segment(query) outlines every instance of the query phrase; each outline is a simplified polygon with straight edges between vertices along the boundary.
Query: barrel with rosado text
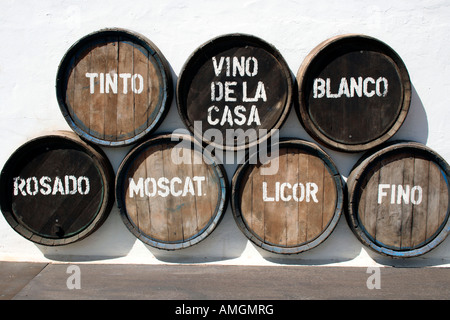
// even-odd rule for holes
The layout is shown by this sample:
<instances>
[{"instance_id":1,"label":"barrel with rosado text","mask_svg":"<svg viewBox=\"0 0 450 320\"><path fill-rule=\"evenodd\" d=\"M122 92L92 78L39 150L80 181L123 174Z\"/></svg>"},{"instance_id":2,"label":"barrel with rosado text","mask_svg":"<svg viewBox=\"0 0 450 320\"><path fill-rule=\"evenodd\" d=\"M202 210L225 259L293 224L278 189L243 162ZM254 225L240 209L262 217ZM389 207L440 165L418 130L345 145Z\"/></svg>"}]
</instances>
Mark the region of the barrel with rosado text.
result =
<instances>
[{"instance_id":1,"label":"barrel with rosado text","mask_svg":"<svg viewBox=\"0 0 450 320\"><path fill-rule=\"evenodd\" d=\"M368 36L357 34L336 36L323 42L313 49L304 60L297 73L297 80L299 88L297 114L305 129L316 141L327 147L346 152L358 152L365 151L380 145L392 137L399 129L405 120L410 106L411 96L411 85L409 75L405 65L400 57L391 47L377 39Z\"/></svg>"},{"instance_id":2,"label":"barrel with rosado text","mask_svg":"<svg viewBox=\"0 0 450 320\"><path fill-rule=\"evenodd\" d=\"M158 127L167 113L172 100L173 90L172 78L169 65L162 53L150 40L137 33L122 29L104 29L88 35L79 40L67 51L60 64L57 75L56 84L57 99L62 113L71 128L84 139L102 146L120 147L139 142Z\"/></svg>"},{"instance_id":3,"label":"barrel with rosado text","mask_svg":"<svg viewBox=\"0 0 450 320\"><path fill-rule=\"evenodd\" d=\"M352 170L347 181L349 198L348 205L347 220L353 232L361 242L378 253L393 257L414 257L424 254L437 247L447 236L450 229L449 215L450 187L449 183L450 167L443 158L430 148L415 142L398 142L383 147L377 151L363 157Z\"/></svg>"},{"instance_id":4,"label":"barrel with rosado text","mask_svg":"<svg viewBox=\"0 0 450 320\"><path fill-rule=\"evenodd\" d=\"M196 138L215 147L228 150L241 150L257 144L269 138L281 127L288 115L292 101L293 89L293 81L289 67L280 53L274 46L255 36L243 34L226 34L213 39L200 46L188 59L182 69L177 85L177 105L180 116L185 125Z\"/></svg>"},{"instance_id":5,"label":"barrel with rosado text","mask_svg":"<svg viewBox=\"0 0 450 320\"><path fill-rule=\"evenodd\" d=\"M166 134L160 134L146 141L130 151L123 161L119 168L116 179L116 196L122 219L130 231L143 242L158 249L173 250L187 248L203 240L213 232L221 220L226 208L228 198L228 184L225 170L212 154L205 149L189 135Z\"/></svg>"},{"instance_id":6,"label":"barrel with rosado text","mask_svg":"<svg viewBox=\"0 0 450 320\"><path fill-rule=\"evenodd\" d=\"M340 173L329 156L320 148L316 144L296 139L287 139L273 145L269 154L264 149L249 156L246 162L239 166L233 177L232 184L232 211L237 224L243 233L255 244L268 251L283 254L295 254L309 250L323 243L330 235L338 223L344 204L344 188Z\"/></svg>"},{"instance_id":7,"label":"barrel with rosado text","mask_svg":"<svg viewBox=\"0 0 450 320\"><path fill-rule=\"evenodd\" d=\"M78 241L88 236L98 229L108 216L114 203L114 172L108 159L100 149L81 140L75 133L61 131L37 137L20 146L10 157L2 169L0 179L0 202L1 210L6 220L13 229L27 239L39 244L51 246L64 245Z\"/></svg>"}]
</instances>

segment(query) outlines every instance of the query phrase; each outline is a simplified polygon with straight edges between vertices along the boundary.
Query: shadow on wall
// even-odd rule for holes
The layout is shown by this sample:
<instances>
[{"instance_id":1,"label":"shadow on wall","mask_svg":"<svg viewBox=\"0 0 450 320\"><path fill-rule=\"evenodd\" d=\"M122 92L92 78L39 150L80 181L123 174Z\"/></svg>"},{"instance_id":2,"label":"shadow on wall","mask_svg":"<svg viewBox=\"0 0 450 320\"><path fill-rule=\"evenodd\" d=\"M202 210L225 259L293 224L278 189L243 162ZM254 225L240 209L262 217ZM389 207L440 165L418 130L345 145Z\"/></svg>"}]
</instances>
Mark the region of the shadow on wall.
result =
<instances>
[{"instance_id":1,"label":"shadow on wall","mask_svg":"<svg viewBox=\"0 0 450 320\"><path fill-rule=\"evenodd\" d=\"M336 228L325 242L313 249L299 254L289 255L275 254L260 248L249 241L238 228L234 220L229 204L222 220L212 234L198 244L181 250L167 251L158 249L145 245L150 254L163 263L203 263L223 261L240 258L247 249L250 261L260 257L270 263L290 265L321 265L351 261L359 256L362 246L351 231L342 215ZM118 208L115 206L102 227L87 238L64 247L48 247L37 245L46 258L59 261L91 261L116 258L127 256L136 241L140 241L129 232L121 220ZM411 140L425 144L428 139L428 124L426 112L418 93L412 85L411 107L404 123L392 140ZM443 262L431 255L429 259L418 258L408 259L393 259L382 256L367 249L370 258L379 263L385 265L409 267L438 265ZM105 149L116 172L121 161L130 149L112 150ZM355 162L354 156L340 152L332 152L332 157L337 156L347 167L353 165L348 162ZM171 123L162 126L162 130L180 125L179 118L172 116ZM448 256L449 246L444 244L439 252L443 257ZM172 113L177 111L175 98L170 107ZM172 69L171 70L175 84L177 78ZM291 112L288 118L295 117L295 113ZM247 248L250 243L251 247Z\"/></svg>"},{"instance_id":2,"label":"shadow on wall","mask_svg":"<svg viewBox=\"0 0 450 320\"><path fill-rule=\"evenodd\" d=\"M50 247L40 245L36 245L46 258L57 261L68 262L83 262L92 261L113 259L127 256L135 243L137 239L130 233L122 222L118 208L115 206L102 226L92 234L84 239L64 246Z\"/></svg>"},{"instance_id":3,"label":"shadow on wall","mask_svg":"<svg viewBox=\"0 0 450 320\"><path fill-rule=\"evenodd\" d=\"M223 261L239 258L247 247L247 238L241 233L236 224L232 215L231 208L228 207L221 221L213 232L199 243L187 248L171 251L162 250L146 245L147 250L160 261L167 263L203 263Z\"/></svg>"},{"instance_id":4,"label":"shadow on wall","mask_svg":"<svg viewBox=\"0 0 450 320\"><path fill-rule=\"evenodd\" d=\"M411 85L411 103L409 111L407 116L403 124L399 130L394 136L391 140L409 140L425 144L427 143L429 131L427 115L423 104L418 93L413 85Z\"/></svg>"}]
</instances>

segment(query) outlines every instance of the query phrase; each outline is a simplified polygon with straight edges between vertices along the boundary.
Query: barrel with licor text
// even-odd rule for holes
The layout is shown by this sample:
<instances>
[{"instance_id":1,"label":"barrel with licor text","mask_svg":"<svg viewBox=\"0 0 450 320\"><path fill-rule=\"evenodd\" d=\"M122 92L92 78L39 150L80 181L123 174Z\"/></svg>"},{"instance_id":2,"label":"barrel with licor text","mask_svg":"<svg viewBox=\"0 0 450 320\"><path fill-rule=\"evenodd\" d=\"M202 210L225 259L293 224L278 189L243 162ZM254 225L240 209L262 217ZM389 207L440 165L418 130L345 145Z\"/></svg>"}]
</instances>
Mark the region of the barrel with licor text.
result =
<instances>
[{"instance_id":1,"label":"barrel with licor text","mask_svg":"<svg viewBox=\"0 0 450 320\"><path fill-rule=\"evenodd\" d=\"M34 138L17 149L10 157L2 169L0 179L0 202L1 210L6 220L13 229L27 239L39 244L51 246L64 245L78 241L88 236L100 227L109 214L114 203L114 172L105 154L98 148L94 147L83 141L73 132L56 132L50 134Z\"/></svg>"},{"instance_id":2,"label":"barrel with licor text","mask_svg":"<svg viewBox=\"0 0 450 320\"><path fill-rule=\"evenodd\" d=\"M248 157L247 161L238 167L233 177L232 184L232 208L234 217L241 231L255 244L268 251L283 254L291 254L303 252L312 249L325 241L336 227L343 209L344 195L343 182L339 173L331 158L320 148L316 144L296 139L287 139L273 145L270 154L256 153Z\"/></svg>"},{"instance_id":3,"label":"barrel with licor text","mask_svg":"<svg viewBox=\"0 0 450 320\"><path fill-rule=\"evenodd\" d=\"M393 257L414 257L424 254L437 247L447 236L450 229L449 216L450 187L449 182L450 168L443 158L429 148L421 144L413 142L403 142L392 144L362 158L352 170L347 180L349 198L348 205L347 220L353 232L362 243L379 253Z\"/></svg>"},{"instance_id":4,"label":"barrel with licor text","mask_svg":"<svg viewBox=\"0 0 450 320\"><path fill-rule=\"evenodd\" d=\"M61 62L57 73L56 88L58 102L63 115L72 129L85 140L104 146L118 147L129 145L140 141L157 128L163 120L168 111L172 100L173 90L172 78L169 65L162 53L151 41L139 34L123 29L105 29L90 34L77 41L67 52Z\"/></svg>"},{"instance_id":5,"label":"barrel with licor text","mask_svg":"<svg viewBox=\"0 0 450 320\"><path fill-rule=\"evenodd\" d=\"M171 250L186 248L196 244L204 239L212 233L221 220L227 204L228 188L226 173L222 165L218 163L214 156L205 149L189 135L162 134L152 138L133 149L125 158L119 168L116 179L116 197L123 221L128 228L138 239L147 244L160 249Z\"/></svg>"},{"instance_id":6,"label":"barrel with licor text","mask_svg":"<svg viewBox=\"0 0 450 320\"><path fill-rule=\"evenodd\" d=\"M392 48L377 39L363 35L352 34L336 36L323 42L313 49L303 62L297 73L297 81L299 86L298 103L296 107L297 114L305 129L316 141L327 147L346 152L358 152L365 151L380 145L392 137L399 129L405 120L410 106L411 96L411 85L407 69L400 57Z\"/></svg>"},{"instance_id":7,"label":"barrel with licor text","mask_svg":"<svg viewBox=\"0 0 450 320\"><path fill-rule=\"evenodd\" d=\"M242 150L257 144L269 138L281 127L288 115L291 106L293 93L293 81L289 67L279 51L272 45L254 36L243 34L227 34L213 39L202 45L189 57L182 69L177 85L177 104L180 117L190 132L200 140L215 147L228 150Z\"/></svg>"}]
</instances>

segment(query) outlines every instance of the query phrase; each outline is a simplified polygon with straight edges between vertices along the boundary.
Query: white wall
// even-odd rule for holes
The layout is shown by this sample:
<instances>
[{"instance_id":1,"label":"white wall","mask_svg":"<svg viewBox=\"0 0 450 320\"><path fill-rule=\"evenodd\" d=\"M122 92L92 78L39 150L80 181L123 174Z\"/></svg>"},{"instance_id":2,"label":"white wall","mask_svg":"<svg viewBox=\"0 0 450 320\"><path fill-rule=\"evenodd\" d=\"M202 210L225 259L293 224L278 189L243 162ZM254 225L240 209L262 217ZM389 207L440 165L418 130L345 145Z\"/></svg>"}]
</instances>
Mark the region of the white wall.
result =
<instances>
[{"instance_id":1,"label":"white wall","mask_svg":"<svg viewBox=\"0 0 450 320\"><path fill-rule=\"evenodd\" d=\"M108 27L119 27L142 33L158 46L171 65L175 82L188 56L201 44L218 35L235 32L252 34L272 44L280 51L295 74L306 55L320 42L335 35L350 33L360 33L372 36L386 42L401 56L409 71L413 88L411 108L405 123L394 138L414 140L426 144L450 162L450 141L447 131L450 114L448 95L450 89L450 2L446 0L425 1L413 0L396 1L386 0L371 1L351 0L344 1L304 0L293 1L245 0L209 1L192 0L92 1L30 1L2 0L0 14L0 38L2 42L0 53L0 164L1 168L12 152L22 144L43 131L69 129L56 102L55 79L60 60L71 45L86 34ZM126 229L115 206L104 225L90 237L71 245L53 248L40 246L26 240L14 232L1 215L0 220L0 260L54 261L83 260L106 263L114 262L135 263L202 262L248 264L307 264L372 265L376 263L412 265L446 265L450 260L450 238L424 257L403 261L384 258L364 248L351 232L343 215L336 229L325 243L308 252L288 257L268 253L250 243L236 226L229 206L220 225L206 240L190 248L174 252L161 251L144 245ZM326 149L335 161L345 180L360 154L347 154ZM312 141L299 122L293 109L281 132L281 136L292 136ZM167 118L157 132L166 132L183 127L174 100ZM116 171L129 148L105 149ZM236 165L225 165L230 178L236 169Z\"/></svg>"}]
</instances>

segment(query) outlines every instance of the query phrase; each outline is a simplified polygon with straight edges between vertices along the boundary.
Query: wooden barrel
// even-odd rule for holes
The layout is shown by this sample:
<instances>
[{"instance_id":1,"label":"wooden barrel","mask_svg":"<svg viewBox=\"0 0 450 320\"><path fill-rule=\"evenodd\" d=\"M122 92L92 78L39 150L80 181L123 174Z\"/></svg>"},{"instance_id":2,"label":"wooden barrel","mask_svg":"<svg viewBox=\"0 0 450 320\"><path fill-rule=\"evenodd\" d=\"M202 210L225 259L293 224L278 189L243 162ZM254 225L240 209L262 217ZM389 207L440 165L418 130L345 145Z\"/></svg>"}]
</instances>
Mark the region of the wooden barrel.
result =
<instances>
[{"instance_id":1,"label":"wooden barrel","mask_svg":"<svg viewBox=\"0 0 450 320\"><path fill-rule=\"evenodd\" d=\"M187 128L198 138L206 143L222 149L231 150L240 150L256 144L270 137L273 130L279 129L289 113L293 91L293 80L290 69L282 56L273 46L254 36L241 34L228 34L213 39L202 45L190 56L182 69L177 85L177 103L180 116Z\"/></svg>"},{"instance_id":2,"label":"wooden barrel","mask_svg":"<svg viewBox=\"0 0 450 320\"><path fill-rule=\"evenodd\" d=\"M56 132L51 134L38 137L24 144L13 153L4 166L0 178L0 204L3 215L12 228L25 238L37 243L50 246L64 245L83 239L99 228L109 214L114 202L114 172L108 160L102 151L80 140L78 136L71 132Z\"/></svg>"},{"instance_id":3,"label":"wooden barrel","mask_svg":"<svg viewBox=\"0 0 450 320\"><path fill-rule=\"evenodd\" d=\"M299 89L297 115L308 133L321 144L334 149L346 152L360 152L378 146L393 136L404 122L409 109L411 97L411 85L407 70L402 60L392 48L378 40L367 36L350 34L334 37L321 43L307 56L298 71L297 78Z\"/></svg>"},{"instance_id":4,"label":"wooden barrel","mask_svg":"<svg viewBox=\"0 0 450 320\"><path fill-rule=\"evenodd\" d=\"M232 182L232 208L234 217L241 231L253 242L262 248L275 253L288 254L299 253L314 248L323 242L331 233L337 224L343 208L344 192L341 176L331 158L315 144L297 139L289 139L281 141L272 147L272 155L268 157L255 153L243 164L239 166L234 175Z\"/></svg>"},{"instance_id":5,"label":"wooden barrel","mask_svg":"<svg viewBox=\"0 0 450 320\"><path fill-rule=\"evenodd\" d=\"M449 181L450 169L447 163L438 154L422 144L411 142L401 142L387 146L368 156L363 157L351 172L348 178L348 192L349 196L347 220L352 230L361 242L377 252L394 257L412 257L424 254L434 248L444 240L448 233L450 226L448 219L449 213L450 190Z\"/></svg>"},{"instance_id":6,"label":"wooden barrel","mask_svg":"<svg viewBox=\"0 0 450 320\"><path fill-rule=\"evenodd\" d=\"M227 205L228 184L225 170L212 155L202 148L190 135L163 134L154 137L131 150L120 166L116 178L116 197L123 221L130 231L143 242L157 248L171 250L189 247L201 241L211 234L220 221Z\"/></svg>"},{"instance_id":7,"label":"wooden barrel","mask_svg":"<svg viewBox=\"0 0 450 320\"><path fill-rule=\"evenodd\" d=\"M156 129L164 118L171 104L173 92L172 78L169 66L163 55L153 43L141 35L122 29L107 29L89 34L78 41L70 48L61 61L57 75L56 88L58 102L63 115L72 129L83 138L100 145L113 147L128 145L137 142Z\"/></svg>"}]
</instances>

